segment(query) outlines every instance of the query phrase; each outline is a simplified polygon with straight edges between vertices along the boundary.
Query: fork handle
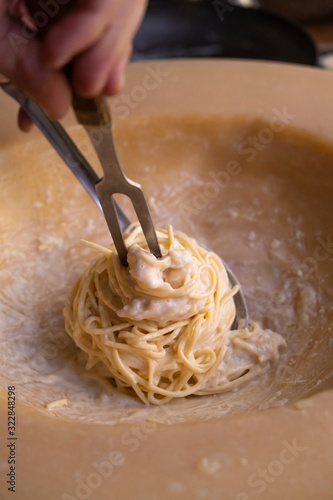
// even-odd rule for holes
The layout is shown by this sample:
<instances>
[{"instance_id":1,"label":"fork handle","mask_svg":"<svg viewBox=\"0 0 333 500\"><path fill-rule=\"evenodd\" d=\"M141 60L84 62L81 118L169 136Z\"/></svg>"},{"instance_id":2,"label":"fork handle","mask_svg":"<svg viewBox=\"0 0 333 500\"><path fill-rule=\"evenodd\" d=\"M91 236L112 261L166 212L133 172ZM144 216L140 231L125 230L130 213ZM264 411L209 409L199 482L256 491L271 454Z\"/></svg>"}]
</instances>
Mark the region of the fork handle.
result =
<instances>
[{"instance_id":1,"label":"fork handle","mask_svg":"<svg viewBox=\"0 0 333 500\"><path fill-rule=\"evenodd\" d=\"M83 98L74 93L73 96L73 109L79 123L84 127L97 154L104 172L104 179L108 181L109 185L114 186L117 191L127 195L128 186L134 185L139 186L127 178L122 169L119 162L114 142L112 130L112 119L106 99L102 96L97 96L89 99Z\"/></svg>"},{"instance_id":2,"label":"fork handle","mask_svg":"<svg viewBox=\"0 0 333 500\"><path fill-rule=\"evenodd\" d=\"M3 91L13 98L21 106L53 147L82 185L94 201L100 210L103 212L99 199L96 192L95 186L100 180L98 175L77 147L71 138L59 122L53 122L49 119L38 105L13 84L9 82L0 85ZM116 208L122 230L124 230L130 225L130 221L120 207L115 203Z\"/></svg>"},{"instance_id":3,"label":"fork handle","mask_svg":"<svg viewBox=\"0 0 333 500\"><path fill-rule=\"evenodd\" d=\"M59 122L53 122L48 118L40 107L23 92L17 88L13 83L5 83L1 85L2 90L18 102L18 103L39 129L63 160L101 210L101 206L95 190L95 184L99 182L100 178L85 158L62 126Z\"/></svg>"},{"instance_id":4,"label":"fork handle","mask_svg":"<svg viewBox=\"0 0 333 500\"><path fill-rule=\"evenodd\" d=\"M72 105L77 118L78 122L83 125L88 125L96 127L111 127L111 117L108 106L104 97L102 96L97 96L93 98L86 99L79 96L73 91L73 100Z\"/></svg>"}]
</instances>

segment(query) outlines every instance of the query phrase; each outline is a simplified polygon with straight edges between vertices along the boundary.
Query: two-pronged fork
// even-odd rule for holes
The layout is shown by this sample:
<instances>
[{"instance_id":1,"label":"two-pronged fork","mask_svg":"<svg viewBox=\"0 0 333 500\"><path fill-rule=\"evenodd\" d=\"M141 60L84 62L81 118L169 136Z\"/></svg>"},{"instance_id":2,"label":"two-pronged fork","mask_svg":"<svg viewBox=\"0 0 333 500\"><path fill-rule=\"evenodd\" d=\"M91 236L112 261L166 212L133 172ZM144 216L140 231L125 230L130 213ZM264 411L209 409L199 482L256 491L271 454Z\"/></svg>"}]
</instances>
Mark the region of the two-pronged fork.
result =
<instances>
[{"instance_id":1,"label":"two-pronged fork","mask_svg":"<svg viewBox=\"0 0 333 500\"><path fill-rule=\"evenodd\" d=\"M127 265L127 251L118 217L113 195L117 193L127 195L132 202L150 250L158 259L162 256L155 230L146 200L140 184L132 181L126 177L119 162L116 152L113 139L111 116L105 97L99 97L92 99L84 99L75 95L73 99L73 108L78 121L85 129L98 156L104 172L104 177L96 186L96 191L99 199L119 257L123 265ZM100 132L96 137L96 129Z\"/></svg>"},{"instance_id":2,"label":"two-pronged fork","mask_svg":"<svg viewBox=\"0 0 333 500\"><path fill-rule=\"evenodd\" d=\"M93 199L98 206L103 209L122 263L127 265L127 250L125 246L121 230L123 231L130 225L130 221L112 197L114 193L122 193L128 195L132 201L147 240L148 245L152 253L159 258L161 254L156 235L146 201L142 192L140 185L128 180L121 169L114 147L111 128L111 120L107 105L104 100L83 100L79 98L74 98L75 111L79 122L83 124L101 161L105 174L105 178L101 180L59 122L51 122L39 106L11 83L1 84L4 91L15 99L31 118ZM237 285L239 290L234 297L236 308L236 314L232 329L248 327L248 314L245 298L240 283L225 262L224 263L232 287ZM105 133L105 137L100 141L100 132ZM96 127L102 127L98 129L99 134L96 134Z\"/></svg>"},{"instance_id":3,"label":"two-pronged fork","mask_svg":"<svg viewBox=\"0 0 333 500\"><path fill-rule=\"evenodd\" d=\"M74 96L73 105L78 121L84 126L97 153L104 171L104 178L100 180L97 174L80 151L59 122L51 122L37 104L11 83L1 84L2 89L17 101L35 123L52 145L97 204L103 211L121 261L123 265L127 265L127 250L123 237L122 232L131 222L114 200L112 194L119 193L125 194L131 199L146 238L149 249L157 257L161 257L161 252L147 203L140 185L128 179L124 174L117 157L113 141L111 117L105 99L101 97L94 99L84 99ZM96 141L96 132L98 128L98 139Z\"/></svg>"}]
</instances>

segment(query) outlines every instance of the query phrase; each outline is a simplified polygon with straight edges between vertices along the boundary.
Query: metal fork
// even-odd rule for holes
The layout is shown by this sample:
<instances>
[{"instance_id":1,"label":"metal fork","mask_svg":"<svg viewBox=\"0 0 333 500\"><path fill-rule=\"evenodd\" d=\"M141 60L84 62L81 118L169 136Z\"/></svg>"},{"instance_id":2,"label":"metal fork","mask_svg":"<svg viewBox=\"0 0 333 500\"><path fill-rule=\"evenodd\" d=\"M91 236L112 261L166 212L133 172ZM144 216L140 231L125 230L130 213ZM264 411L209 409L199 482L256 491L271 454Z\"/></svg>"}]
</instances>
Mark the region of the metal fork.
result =
<instances>
[{"instance_id":1,"label":"metal fork","mask_svg":"<svg viewBox=\"0 0 333 500\"><path fill-rule=\"evenodd\" d=\"M118 254L123 265L127 265L127 251L117 213L115 201L113 195L117 193L127 195L132 202L150 250L153 255L158 258L162 256L157 237L148 206L141 185L127 178L124 173L117 156L113 139L111 116L105 97L85 99L74 94L73 103L73 108L78 121L85 129L97 154L103 169L104 177L95 187L100 202Z\"/></svg>"},{"instance_id":2,"label":"metal fork","mask_svg":"<svg viewBox=\"0 0 333 500\"><path fill-rule=\"evenodd\" d=\"M11 83L0 84L0 86L3 90L17 101L41 131L85 189L93 199L97 206L101 209L100 201L96 194L96 183L101 183L102 181L59 122L51 122L39 106L21 91ZM89 135L92 139L93 145L97 148L98 137L94 136L98 127L105 122L109 128L111 133L111 120L109 116L108 108L105 105L99 108L100 116L99 114L100 122L94 114L96 107L96 101L92 103L86 102L82 103L76 97L76 112L79 121L83 120L87 124L85 127ZM236 314L232 329L243 328L248 328L248 315L246 303L242 288L236 277L224 261L223 261L229 277L230 285L232 286L238 285L239 291L234 297L236 308ZM114 200L112 200L113 206L112 210L116 207L117 215L117 222L119 218L120 227L124 230L130 225L130 221ZM124 175L117 159L111 134L111 146L112 152L116 158L116 169L120 169L122 175L132 186L141 188L138 184L128 181ZM127 251L125 247L124 256L126 259ZM88 112L85 108L89 105L90 106ZM149 215L151 226L154 229ZM109 154L107 148L105 153ZM98 136L103 132L99 131ZM121 260L126 264L128 262Z\"/></svg>"},{"instance_id":3,"label":"metal fork","mask_svg":"<svg viewBox=\"0 0 333 500\"><path fill-rule=\"evenodd\" d=\"M144 233L149 249L158 258L162 256L147 203L140 185L128 179L124 174L116 154L113 140L111 118L106 100L101 97L94 99L82 99L75 95L73 105L78 120L85 128L94 147L102 165L105 177L101 180L59 122L51 122L39 106L13 84L8 82L0 85L3 90L17 101L42 132L84 187L98 206L102 209L116 247L120 259L123 265L127 265L127 249L123 237L122 231L130 225L130 221L111 196L116 193L121 193L126 195L131 199Z\"/></svg>"},{"instance_id":4,"label":"metal fork","mask_svg":"<svg viewBox=\"0 0 333 500\"><path fill-rule=\"evenodd\" d=\"M101 179L78 148L61 124L57 121L53 122L47 117L40 107L23 92L10 82L0 84L4 92L15 99L32 120L72 172L103 213L102 208L95 189L95 186ZM122 229L124 230L132 223L120 207L116 204L117 213Z\"/></svg>"}]
</instances>

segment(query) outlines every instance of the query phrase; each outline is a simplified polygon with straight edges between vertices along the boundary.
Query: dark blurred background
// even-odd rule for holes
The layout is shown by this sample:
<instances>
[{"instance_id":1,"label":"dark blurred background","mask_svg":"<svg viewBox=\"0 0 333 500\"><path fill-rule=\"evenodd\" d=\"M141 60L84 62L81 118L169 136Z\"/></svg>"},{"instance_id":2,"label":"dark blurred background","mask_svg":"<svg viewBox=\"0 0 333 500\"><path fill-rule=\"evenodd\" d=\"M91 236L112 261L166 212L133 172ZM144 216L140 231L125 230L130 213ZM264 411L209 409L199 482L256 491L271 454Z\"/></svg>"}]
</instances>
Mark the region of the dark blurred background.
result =
<instances>
[{"instance_id":1,"label":"dark blurred background","mask_svg":"<svg viewBox=\"0 0 333 500\"><path fill-rule=\"evenodd\" d=\"M168 0L150 0L146 16L134 42L134 50L132 60L142 60L184 57L222 57L245 58L280 61L312 65L322 65L332 57L333 51L333 0Z\"/></svg>"},{"instance_id":2,"label":"dark blurred background","mask_svg":"<svg viewBox=\"0 0 333 500\"><path fill-rule=\"evenodd\" d=\"M325 19L330 16L333 16L333 0L261 0L258 2L261 6L284 16L298 20L311 22L312 21ZM238 2L239 4L244 2Z\"/></svg>"}]
</instances>

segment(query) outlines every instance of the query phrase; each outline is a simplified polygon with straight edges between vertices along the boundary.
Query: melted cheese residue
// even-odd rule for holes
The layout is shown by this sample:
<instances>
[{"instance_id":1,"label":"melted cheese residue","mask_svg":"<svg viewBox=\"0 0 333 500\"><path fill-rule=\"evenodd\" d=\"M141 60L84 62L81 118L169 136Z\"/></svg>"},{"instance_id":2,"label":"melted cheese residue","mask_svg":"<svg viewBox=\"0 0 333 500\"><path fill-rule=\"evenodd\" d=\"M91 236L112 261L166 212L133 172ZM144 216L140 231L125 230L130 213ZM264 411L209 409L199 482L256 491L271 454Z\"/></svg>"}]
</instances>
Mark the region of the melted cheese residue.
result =
<instances>
[{"instance_id":1,"label":"melted cheese residue","mask_svg":"<svg viewBox=\"0 0 333 500\"><path fill-rule=\"evenodd\" d=\"M163 257L158 259L149 252L140 226L134 225L125 232L125 240L128 247L128 267L122 267L114 246L105 250L85 271L70 292L64 311L67 332L87 357L86 369L102 369L104 375L113 379L119 388L132 388L144 403L161 404L174 398L223 392L234 388L269 368L269 363L278 359L280 347L286 346L285 340L279 335L269 330L263 330L253 322L247 329L231 330L235 315L235 306L233 297L238 291L237 287L231 288L225 267L218 256L197 244L195 240L180 232L170 229L157 231Z\"/></svg>"}]
</instances>

